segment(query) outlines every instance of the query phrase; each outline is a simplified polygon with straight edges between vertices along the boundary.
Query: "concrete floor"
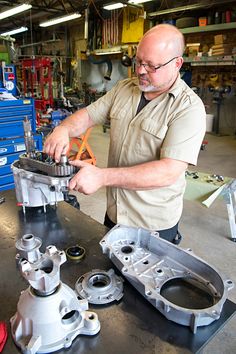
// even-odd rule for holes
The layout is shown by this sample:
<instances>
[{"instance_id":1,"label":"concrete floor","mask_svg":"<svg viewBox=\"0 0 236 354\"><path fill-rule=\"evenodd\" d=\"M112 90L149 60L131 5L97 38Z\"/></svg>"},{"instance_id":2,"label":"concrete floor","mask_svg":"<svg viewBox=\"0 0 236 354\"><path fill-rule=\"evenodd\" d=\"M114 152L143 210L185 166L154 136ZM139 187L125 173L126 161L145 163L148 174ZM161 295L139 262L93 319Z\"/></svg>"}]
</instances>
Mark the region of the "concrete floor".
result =
<instances>
[{"instance_id":1,"label":"concrete floor","mask_svg":"<svg viewBox=\"0 0 236 354\"><path fill-rule=\"evenodd\" d=\"M191 248L196 255L202 258L210 264L218 269L220 273L224 274L235 283L235 287L229 292L229 299L236 303L236 243L232 242L231 237L226 205L222 199L218 199L208 208L197 202L193 201L184 201L184 208L182 218L180 224L180 231L184 238L181 244L181 248ZM232 177L236 178L236 140L234 136L215 136L207 133L206 137L208 144L205 150L200 152L198 166L190 168L195 171L204 172ZM236 314L204 348L203 354L219 354L236 353ZM105 189L101 189L91 196L85 196L78 193L77 196L83 212L102 223L106 207ZM109 141L109 129L104 133L102 127L98 126L93 129L89 138L89 142L97 159L97 165L101 167L106 167ZM168 354L176 353L183 354L183 349L175 348L170 344Z\"/></svg>"}]
</instances>

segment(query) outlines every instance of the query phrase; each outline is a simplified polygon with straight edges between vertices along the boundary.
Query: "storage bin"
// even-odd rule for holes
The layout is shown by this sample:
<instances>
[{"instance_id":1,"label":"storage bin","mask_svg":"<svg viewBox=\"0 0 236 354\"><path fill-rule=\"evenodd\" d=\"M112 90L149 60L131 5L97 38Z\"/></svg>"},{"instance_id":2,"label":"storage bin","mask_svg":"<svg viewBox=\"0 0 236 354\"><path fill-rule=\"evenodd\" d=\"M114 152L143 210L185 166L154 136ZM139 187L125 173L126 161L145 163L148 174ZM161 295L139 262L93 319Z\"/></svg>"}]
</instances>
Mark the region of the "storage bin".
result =
<instances>
[{"instance_id":1,"label":"storage bin","mask_svg":"<svg viewBox=\"0 0 236 354\"><path fill-rule=\"evenodd\" d=\"M206 26L207 24L207 18L205 17L201 17L198 19L199 25L200 26Z\"/></svg>"},{"instance_id":2,"label":"storage bin","mask_svg":"<svg viewBox=\"0 0 236 354\"><path fill-rule=\"evenodd\" d=\"M206 114L206 132L212 132L213 130L214 119L214 115L212 114Z\"/></svg>"}]
</instances>

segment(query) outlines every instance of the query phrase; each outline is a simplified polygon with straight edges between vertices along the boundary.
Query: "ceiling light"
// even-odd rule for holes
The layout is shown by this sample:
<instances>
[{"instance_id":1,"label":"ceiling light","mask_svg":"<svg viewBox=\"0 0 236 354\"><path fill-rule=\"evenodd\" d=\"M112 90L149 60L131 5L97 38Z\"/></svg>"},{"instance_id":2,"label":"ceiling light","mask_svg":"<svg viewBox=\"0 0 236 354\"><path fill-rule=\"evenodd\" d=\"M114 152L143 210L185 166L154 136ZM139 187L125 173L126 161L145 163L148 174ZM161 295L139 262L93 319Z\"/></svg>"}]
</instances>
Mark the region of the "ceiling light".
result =
<instances>
[{"instance_id":1,"label":"ceiling light","mask_svg":"<svg viewBox=\"0 0 236 354\"><path fill-rule=\"evenodd\" d=\"M103 6L104 9L107 10L112 10L122 8L127 6L127 5L120 2L116 3L111 3Z\"/></svg>"},{"instance_id":2,"label":"ceiling light","mask_svg":"<svg viewBox=\"0 0 236 354\"><path fill-rule=\"evenodd\" d=\"M29 9L32 8L32 5L28 4L22 4L22 5L15 7L9 10L3 11L5 12L0 13L0 20L5 19L3 18L7 18L16 14L20 13Z\"/></svg>"},{"instance_id":3,"label":"ceiling light","mask_svg":"<svg viewBox=\"0 0 236 354\"><path fill-rule=\"evenodd\" d=\"M26 27L22 27L6 32L0 34L2 36L12 35L27 31L28 31L28 28Z\"/></svg>"},{"instance_id":4,"label":"ceiling light","mask_svg":"<svg viewBox=\"0 0 236 354\"><path fill-rule=\"evenodd\" d=\"M81 17L81 14L75 13L73 14L72 14L57 18L44 22L39 24L40 27L46 27L58 24L64 22L68 21Z\"/></svg>"},{"instance_id":5,"label":"ceiling light","mask_svg":"<svg viewBox=\"0 0 236 354\"><path fill-rule=\"evenodd\" d=\"M151 0L128 0L128 3L133 4L142 4L143 3L153 1Z\"/></svg>"}]
</instances>

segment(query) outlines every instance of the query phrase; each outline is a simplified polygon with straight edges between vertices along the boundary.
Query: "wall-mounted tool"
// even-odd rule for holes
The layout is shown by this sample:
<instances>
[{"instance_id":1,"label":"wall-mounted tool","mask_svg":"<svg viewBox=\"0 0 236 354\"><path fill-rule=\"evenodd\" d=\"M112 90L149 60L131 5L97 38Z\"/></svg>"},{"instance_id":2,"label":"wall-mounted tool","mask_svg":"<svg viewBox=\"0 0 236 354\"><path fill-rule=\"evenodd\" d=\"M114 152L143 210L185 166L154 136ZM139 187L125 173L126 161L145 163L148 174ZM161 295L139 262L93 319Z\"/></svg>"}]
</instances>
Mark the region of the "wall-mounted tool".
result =
<instances>
[{"instance_id":1,"label":"wall-mounted tool","mask_svg":"<svg viewBox=\"0 0 236 354\"><path fill-rule=\"evenodd\" d=\"M18 255L19 266L22 276L29 282L30 286L25 290L21 294L18 302L16 314L10 319L12 335L16 345L20 347L23 353L29 354L54 352L62 348L69 348L74 340L79 334L88 335L94 335L98 333L100 329L100 323L96 313L88 311L88 304L87 300L78 300L75 292L68 286L60 281L60 267L66 260L65 252L59 250L53 245L48 246L45 253L37 253L36 257L32 259L32 249L35 245L34 239L34 235L24 235L21 241L16 244L21 259Z\"/></svg>"},{"instance_id":2,"label":"wall-mounted tool","mask_svg":"<svg viewBox=\"0 0 236 354\"><path fill-rule=\"evenodd\" d=\"M17 96L18 92L17 85L16 68L15 65L11 64L5 64L5 62L1 62L3 63L0 66L0 88L6 88L8 92L12 94L13 96Z\"/></svg>"},{"instance_id":3,"label":"wall-mounted tool","mask_svg":"<svg viewBox=\"0 0 236 354\"><path fill-rule=\"evenodd\" d=\"M50 112L46 113L39 113L38 115L40 124L45 124L45 123L53 128L57 126L61 123L61 121L68 117L68 116L72 114L66 109L59 109L55 110L51 110Z\"/></svg>"}]
</instances>

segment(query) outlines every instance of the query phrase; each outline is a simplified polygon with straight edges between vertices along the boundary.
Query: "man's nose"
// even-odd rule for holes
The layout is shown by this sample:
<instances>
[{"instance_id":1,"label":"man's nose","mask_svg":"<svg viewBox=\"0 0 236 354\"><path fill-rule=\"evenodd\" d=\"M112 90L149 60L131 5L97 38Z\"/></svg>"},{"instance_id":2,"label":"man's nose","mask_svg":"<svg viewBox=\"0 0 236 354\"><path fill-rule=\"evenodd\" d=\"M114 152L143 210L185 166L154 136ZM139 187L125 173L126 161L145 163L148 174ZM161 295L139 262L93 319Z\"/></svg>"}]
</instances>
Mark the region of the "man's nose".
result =
<instances>
[{"instance_id":1,"label":"man's nose","mask_svg":"<svg viewBox=\"0 0 236 354\"><path fill-rule=\"evenodd\" d=\"M136 66L136 72L141 75L142 74L147 74L147 71L144 65L141 64L140 66Z\"/></svg>"}]
</instances>

